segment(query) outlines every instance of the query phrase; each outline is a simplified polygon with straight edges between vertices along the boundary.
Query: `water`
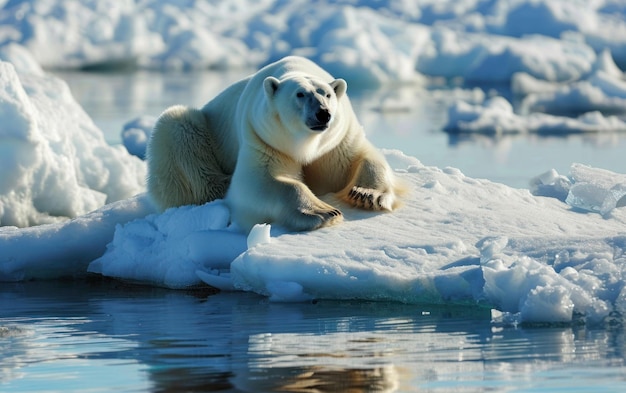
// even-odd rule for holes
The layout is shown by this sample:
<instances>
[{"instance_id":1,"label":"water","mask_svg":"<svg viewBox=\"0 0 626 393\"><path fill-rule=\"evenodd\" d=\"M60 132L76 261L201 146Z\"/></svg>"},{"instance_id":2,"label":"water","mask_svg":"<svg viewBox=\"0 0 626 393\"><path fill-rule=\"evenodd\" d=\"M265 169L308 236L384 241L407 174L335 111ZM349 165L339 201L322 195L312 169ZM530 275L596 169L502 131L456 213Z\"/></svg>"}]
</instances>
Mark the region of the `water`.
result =
<instances>
[{"instance_id":1,"label":"water","mask_svg":"<svg viewBox=\"0 0 626 393\"><path fill-rule=\"evenodd\" d=\"M439 91L434 93L412 86L373 91L350 86L348 91L358 116L372 142L380 148L398 149L418 158L425 164L443 168L449 166L459 168L468 176L487 179L519 188L528 188L529 179L553 168L562 174L567 174L571 163L577 162L622 173L626 173L626 134L612 133L559 136L520 135L495 138L483 136L451 136L441 131L446 119L446 108L453 96L452 92ZM164 73L146 71L123 73L98 73L60 72L56 74L67 81L75 97L103 131L108 142L112 144L120 144L120 133L124 123L140 115L158 116L167 106L181 104L199 107L230 84L248 74L250 69L230 72ZM495 90L508 95L505 86L482 86L488 94ZM390 105L380 104L390 101L395 104ZM381 105L389 109L381 111Z\"/></svg>"},{"instance_id":2,"label":"water","mask_svg":"<svg viewBox=\"0 0 626 393\"><path fill-rule=\"evenodd\" d=\"M625 335L621 327L607 329L576 326L520 328L499 326L491 322L490 310L481 308L361 302L273 303L253 294L237 293L210 295L206 290L176 291L126 285L117 282L95 279L90 282L37 282L0 285L3 308L0 320L0 391L21 392L189 391L269 392L274 391L372 391L425 392L542 391L618 392L626 390Z\"/></svg>"},{"instance_id":3,"label":"water","mask_svg":"<svg viewBox=\"0 0 626 393\"><path fill-rule=\"evenodd\" d=\"M0 283L0 392L144 392L205 391L256 392L286 391L307 392L338 391L515 392L626 392L626 337L622 326L506 326L492 321L491 310L475 306L417 305L365 302L271 303L255 294L233 293L213 294L206 289L173 291L93 278L85 282L72 281ZM559 137L521 136L499 138L473 137L451 137L440 131L445 119L445 98L411 87L399 91L351 91L354 105L372 141L379 147L400 149L429 165L458 167L468 176L486 178L516 187L526 187L530 178L552 168L565 174L573 161L623 172L626 136L618 134ZM157 115L167 106L178 103L198 106L245 73L164 74L148 72L124 73L68 73L58 73L68 82L76 98L104 132L108 143L120 143L121 125L139 115ZM399 107L381 111L380 102L398 94L405 99Z\"/></svg>"}]
</instances>

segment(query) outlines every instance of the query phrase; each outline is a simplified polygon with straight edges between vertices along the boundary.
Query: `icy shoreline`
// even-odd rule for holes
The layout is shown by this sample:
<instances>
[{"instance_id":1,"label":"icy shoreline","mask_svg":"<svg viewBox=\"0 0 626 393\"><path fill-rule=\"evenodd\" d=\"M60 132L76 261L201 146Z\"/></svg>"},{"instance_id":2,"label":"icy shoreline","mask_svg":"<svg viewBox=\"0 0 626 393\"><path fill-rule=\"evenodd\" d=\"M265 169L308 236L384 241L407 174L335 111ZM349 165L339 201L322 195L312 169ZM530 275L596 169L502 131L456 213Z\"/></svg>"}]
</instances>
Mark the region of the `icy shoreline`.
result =
<instances>
[{"instance_id":1,"label":"icy shoreline","mask_svg":"<svg viewBox=\"0 0 626 393\"><path fill-rule=\"evenodd\" d=\"M0 282L75 276L78 280L88 272L130 281L172 288L184 288L204 282L224 290L254 291L275 301L305 301L315 299L359 299L414 303L485 304L520 322L569 322L582 316L588 323L599 323L611 313L626 311L626 290L622 267L626 264L626 236L622 235L626 219L626 210L617 208L596 215L594 201L622 184L623 176L602 170L575 165L567 177L550 172L537 178L546 197L533 196L530 192L464 176L458 169L425 167L415 159L392 151L386 153L393 166L408 168L398 173L411 185L410 195L401 209L390 214L375 214L340 206L347 220L342 225L306 233L289 233L279 228L260 226L247 236L229 228L229 211L219 200L203 206L186 206L155 215L145 195L118 202L67 222L22 229L0 227ZM571 187L567 198L578 202L573 207L561 201L563 188Z\"/></svg>"}]
</instances>

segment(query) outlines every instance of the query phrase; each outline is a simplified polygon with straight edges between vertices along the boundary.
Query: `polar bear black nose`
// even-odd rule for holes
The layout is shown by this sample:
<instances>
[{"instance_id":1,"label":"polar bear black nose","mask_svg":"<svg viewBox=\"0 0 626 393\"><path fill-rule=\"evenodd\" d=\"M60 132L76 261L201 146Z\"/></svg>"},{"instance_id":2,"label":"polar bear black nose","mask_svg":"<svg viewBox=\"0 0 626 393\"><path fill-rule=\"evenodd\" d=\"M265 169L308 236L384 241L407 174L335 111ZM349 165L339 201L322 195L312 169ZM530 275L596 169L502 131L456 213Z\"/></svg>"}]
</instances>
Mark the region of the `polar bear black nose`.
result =
<instances>
[{"instance_id":1,"label":"polar bear black nose","mask_svg":"<svg viewBox=\"0 0 626 393\"><path fill-rule=\"evenodd\" d=\"M328 123L331 117L331 116L328 110L324 109L321 109L316 112L316 118L320 123L324 124Z\"/></svg>"}]
</instances>

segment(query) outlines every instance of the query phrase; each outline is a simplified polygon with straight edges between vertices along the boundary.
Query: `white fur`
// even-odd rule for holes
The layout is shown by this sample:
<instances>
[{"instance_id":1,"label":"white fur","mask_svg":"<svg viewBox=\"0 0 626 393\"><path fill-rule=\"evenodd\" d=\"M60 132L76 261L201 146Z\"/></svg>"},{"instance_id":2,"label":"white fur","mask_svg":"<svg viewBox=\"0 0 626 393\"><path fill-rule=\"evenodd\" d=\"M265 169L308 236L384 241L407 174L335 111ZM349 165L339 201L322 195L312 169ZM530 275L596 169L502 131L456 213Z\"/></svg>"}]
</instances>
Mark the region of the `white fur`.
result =
<instances>
[{"instance_id":1,"label":"white fur","mask_svg":"<svg viewBox=\"0 0 626 393\"><path fill-rule=\"evenodd\" d=\"M148 148L149 178L147 187L160 208L192 203L197 204L224 197L231 210L233 219L242 229L248 230L258 223L277 223L294 230L310 230L341 221L342 215L338 209L320 200L317 195L333 192L353 206L376 210L392 210L397 204L398 185L390 168L380 153L366 140L346 94L346 82L333 77L311 61L298 57L285 57L226 89L200 110L176 106L167 110L158 121Z\"/></svg>"}]
</instances>

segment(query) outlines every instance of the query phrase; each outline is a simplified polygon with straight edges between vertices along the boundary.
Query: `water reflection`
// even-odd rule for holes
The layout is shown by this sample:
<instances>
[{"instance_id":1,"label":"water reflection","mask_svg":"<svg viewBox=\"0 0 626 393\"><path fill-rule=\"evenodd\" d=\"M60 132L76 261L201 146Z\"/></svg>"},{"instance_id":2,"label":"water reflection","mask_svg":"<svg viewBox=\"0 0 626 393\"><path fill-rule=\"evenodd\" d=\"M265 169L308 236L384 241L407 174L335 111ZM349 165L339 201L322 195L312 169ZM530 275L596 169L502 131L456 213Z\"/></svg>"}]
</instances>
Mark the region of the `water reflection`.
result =
<instances>
[{"instance_id":1,"label":"water reflection","mask_svg":"<svg viewBox=\"0 0 626 393\"><path fill-rule=\"evenodd\" d=\"M165 392L182 391L289 391L303 392L346 391L482 391L494 386L516 386L528 388L557 384L577 387L598 386L597 378L624 372L625 342L623 329L595 330L579 327L515 329L492 324L489 310L473 307L454 307L362 302L321 302L314 304L276 304L251 294L229 293L207 296L207 292L180 292L133 286L98 279L90 284L69 282L0 284L0 385L11 392L47 390L82 391L88 388L103 391L112 389ZM608 387L626 387L624 379L600 382ZM575 373L582 367L586 367L586 374Z\"/></svg>"},{"instance_id":2,"label":"water reflection","mask_svg":"<svg viewBox=\"0 0 626 393\"><path fill-rule=\"evenodd\" d=\"M349 92L354 108L370 140L378 147L401 150L407 154L419 158L424 164L442 167L452 166L460 169L468 176L488 179L516 187L527 188L530 179L552 168L562 173L567 173L572 162L576 162L620 172L624 166L623 152L626 147L626 133L604 133L581 135L571 135L566 138L544 137L532 134L498 136L452 135L443 132L449 106L458 99L472 103L479 103L488 95L499 94L509 98L510 92L507 85L455 86L443 85L426 88L422 86L395 86L374 90L350 86ZM86 72L55 72L68 83L74 96L101 129L109 143L118 145L123 124L141 115L157 116L170 105L179 104L199 107L232 83L249 74L252 70L239 69L227 72L208 71L183 73L166 73L146 71L106 73Z\"/></svg>"},{"instance_id":3,"label":"water reflection","mask_svg":"<svg viewBox=\"0 0 626 393\"><path fill-rule=\"evenodd\" d=\"M270 368L259 370L255 374L249 375L250 378L237 386L246 391L321 392L395 392L398 388L398 373L394 366L387 366L361 369L355 368L343 369L320 366Z\"/></svg>"},{"instance_id":4,"label":"water reflection","mask_svg":"<svg viewBox=\"0 0 626 393\"><path fill-rule=\"evenodd\" d=\"M240 69L229 72L174 72L166 74L154 71L98 72L54 71L54 74L67 82L73 95L103 132L106 140L112 144L119 144L122 127L128 121L142 115L157 116L171 105L180 104L199 107L205 104L209 99L234 82L249 74L249 70Z\"/></svg>"}]
</instances>

